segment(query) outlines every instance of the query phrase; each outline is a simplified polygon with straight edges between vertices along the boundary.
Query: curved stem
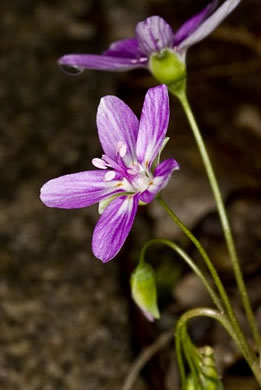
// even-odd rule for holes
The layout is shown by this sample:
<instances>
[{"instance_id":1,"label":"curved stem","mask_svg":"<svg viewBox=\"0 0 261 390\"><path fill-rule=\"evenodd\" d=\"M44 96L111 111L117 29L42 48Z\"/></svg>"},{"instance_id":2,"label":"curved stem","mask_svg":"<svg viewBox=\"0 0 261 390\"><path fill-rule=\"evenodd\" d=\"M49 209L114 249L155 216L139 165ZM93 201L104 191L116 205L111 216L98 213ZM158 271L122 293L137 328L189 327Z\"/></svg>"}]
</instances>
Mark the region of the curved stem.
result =
<instances>
[{"instance_id":1,"label":"curved stem","mask_svg":"<svg viewBox=\"0 0 261 390\"><path fill-rule=\"evenodd\" d=\"M211 318L217 320L227 331L231 337L235 342L241 350L243 355L247 361L260 386L261 386L261 371L256 361L250 356L245 355L245 354L241 347L242 347L234 330L230 323L224 314L220 313L214 309L206 308L195 308L197 309L192 309L183 314L178 321L176 327L176 335L180 338L182 337L182 328L186 326L188 321L194 318L202 316ZM177 342L181 344L181 339Z\"/></svg>"},{"instance_id":2,"label":"curved stem","mask_svg":"<svg viewBox=\"0 0 261 390\"><path fill-rule=\"evenodd\" d=\"M161 239L157 238L158 239L152 239L146 242L142 249L140 253L140 262L143 262L144 260L145 253L147 250L151 245L160 244L166 245L178 253L182 258L189 266L195 273L200 279L206 288L212 299L214 303L221 312L225 311L224 310L223 306L220 300L220 299L211 286L209 282L205 276L202 272L187 253L178 245L169 240L165 239Z\"/></svg>"},{"instance_id":3,"label":"curved stem","mask_svg":"<svg viewBox=\"0 0 261 390\"><path fill-rule=\"evenodd\" d=\"M224 287L222 282L207 253L198 240L180 220L176 215L169 207L166 202L158 194L156 198L161 205L172 219L180 228L185 234L193 243L196 247L200 253L207 266L219 292L230 320L231 324L237 335L243 349L247 355L252 356L252 352L245 337L240 328L239 324Z\"/></svg>"},{"instance_id":4,"label":"curved stem","mask_svg":"<svg viewBox=\"0 0 261 390\"><path fill-rule=\"evenodd\" d=\"M215 199L227 246L233 267L236 280L243 304L249 323L254 338L259 350L260 348L260 335L256 323L254 314L252 309L240 266L228 218L226 212L218 183L206 148L198 126L195 119L189 104L185 91L178 93L179 94L173 92L170 87L170 91L178 97L183 107L195 138L199 150L202 158L213 193Z\"/></svg>"}]
</instances>

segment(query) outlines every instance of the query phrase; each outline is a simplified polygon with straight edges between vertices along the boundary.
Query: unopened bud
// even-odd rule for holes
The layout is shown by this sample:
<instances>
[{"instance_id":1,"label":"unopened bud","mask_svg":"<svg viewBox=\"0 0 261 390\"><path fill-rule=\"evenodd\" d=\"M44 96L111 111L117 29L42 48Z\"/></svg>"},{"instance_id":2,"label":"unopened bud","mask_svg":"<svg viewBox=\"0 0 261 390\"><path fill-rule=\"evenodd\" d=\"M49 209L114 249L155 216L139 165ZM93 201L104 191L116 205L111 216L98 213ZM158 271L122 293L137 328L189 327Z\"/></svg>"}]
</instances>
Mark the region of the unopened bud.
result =
<instances>
[{"instance_id":1,"label":"unopened bud","mask_svg":"<svg viewBox=\"0 0 261 390\"><path fill-rule=\"evenodd\" d=\"M223 390L223 386L220 378L218 374L215 361L214 352L212 348L208 346L199 349L198 362L198 366L200 371L199 374L199 378L202 389L207 390ZM189 374L186 385L186 390L197 390L198 388L195 380L192 374Z\"/></svg>"},{"instance_id":2,"label":"unopened bud","mask_svg":"<svg viewBox=\"0 0 261 390\"><path fill-rule=\"evenodd\" d=\"M157 304L157 292L156 287L155 274L152 267L149 264L143 263L138 265L131 275L131 288L132 296L135 302L143 312L146 317L149 321L160 318L160 316Z\"/></svg>"}]
</instances>

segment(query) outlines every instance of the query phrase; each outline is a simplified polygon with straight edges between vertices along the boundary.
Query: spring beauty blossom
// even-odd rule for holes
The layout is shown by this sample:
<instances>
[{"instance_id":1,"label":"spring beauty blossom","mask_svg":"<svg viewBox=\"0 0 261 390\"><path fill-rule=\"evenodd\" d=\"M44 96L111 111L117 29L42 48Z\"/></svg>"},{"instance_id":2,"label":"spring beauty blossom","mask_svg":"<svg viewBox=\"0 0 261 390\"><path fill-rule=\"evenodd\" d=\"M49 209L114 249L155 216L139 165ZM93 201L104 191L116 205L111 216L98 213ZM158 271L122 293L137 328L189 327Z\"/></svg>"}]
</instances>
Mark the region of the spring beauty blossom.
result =
<instances>
[{"instance_id":1,"label":"spring beauty blossom","mask_svg":"<svg viewBox=\"0 0 261 390\"><path fill-rule=\"evenodd\" d=\"M239 4L241 0L226 0L222 5L218 7L219 0L214 0L200 12L184 23L175 33L166 21L158 16L153 16L148 18L144 21L138 23L136 27L136 37L117 41L111 44L109 48L102 55L80 54L71 54L65 55L58 60L59 64L63 66L68 66L80 70L87 69L91 69L113 71L120 71L131 70L137 68L148 68L160 82L167 84L184 72L184 67L187 50L193 45L202 40L212 32L234 9ZM165 60L165 73L158 72L158 68L163 66L162 61L158 64L156 59Z\"/></svg>"},{"instance_id":2,"label":"spring beauty blossom","mask_svg":"<svg viewBox=\"0 0 261 390\"><path fill-rule=\"evenodd\" d=\"M167 87L163 84L153 88L149 89L145 97L140 122L129 107L121 100L115 96L106 96L101 99L97 113L97 125L99 137L104 153L101 158L93 158L92 163L98 169L65 175L48 181L41 189L40 197L45 206L68 209L80 208L99 203L101 214L93 233L92 244L92 249L95 256L105 263L115 257L124 243L131 229L139 204L150 203L154 198L167 184L173 171L179 168L178 163L172 158L159 163L159 155L164 145L169 119L169 100Z\"/></svg>"}]
</instances>

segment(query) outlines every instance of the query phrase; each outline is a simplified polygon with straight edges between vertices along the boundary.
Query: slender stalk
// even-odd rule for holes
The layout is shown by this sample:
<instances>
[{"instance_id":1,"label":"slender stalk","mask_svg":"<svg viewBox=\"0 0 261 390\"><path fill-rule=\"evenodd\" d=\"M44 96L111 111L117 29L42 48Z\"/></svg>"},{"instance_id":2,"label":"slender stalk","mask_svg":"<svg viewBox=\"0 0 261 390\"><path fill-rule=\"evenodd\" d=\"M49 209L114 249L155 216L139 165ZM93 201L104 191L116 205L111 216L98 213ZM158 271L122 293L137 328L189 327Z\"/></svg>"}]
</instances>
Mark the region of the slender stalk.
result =
<instances>
[{"instance_id":1,"label":"slender stalk","mask_svg":"<svg viewBox=\"0 0 261 390\"><path fill-rule=\"evenodd\" d=\"M180 337L182 341L184 353L187 361L189 365L192 375L196 385L196 389L200 390L204 390L202 384L200 380L199 372L199 368L197 364L196 365L195 354L195 347L191 341L189 334L188 336L187 327L183 326L178 330L177 334L180 334Z\"/></svg>"},{"instance_id":2,"label":"slender stalk","mask_svg":"<svg viewBox=\"0 0 261 390\"><path fill-rule=\"evenodd\" d=\"M177 329L174 336L175 340L176 353L178 368L179 366L179 371L182 385L182 389L185 388L186 382L186 373L185 369L183 356L182 351L182 345L181 336L177 333Z\"/></svg>"},{"instance_id":3,"label":"slender stalk","mask_svg":"<svg viewBox=\"0 0 261 390\"><path fill-rule=\"evenodd\" d=\"M203 273L198 267L187 253L178 245L169 240L165 239L161 239L157 238L158 239L152 239L146 242L141 251L140 256L140 262L143 262L144 260L145 253L147 250L151 245L160 244L166 245L178 253L182 258L189 266L195 273L200 279L206 288L212 299L217 308L222 312L224 312L223 304L218 296Z\"/></svg>"},{"instance_id":4,"label":"slender stalk","mask_svg":"<svg viewBox=\"0 0 261 390\"><path fill-rule=\"evenodd\" d=\"M186 327L188 321L194 318L202 316L211 318L217 320L224 327L241 350L243 355L247 361L256 379L261 387L261 371L257 362L252 356L245 355L244 350L242 350L241 345L236 334L235 333L233 328L228 320L225 315L213 309L207 308L197 308L188 311L181 316L177 323L176 328L176 336L181 339L182 335L182 328ZM182 340L178 340L178 344L180 344Z\"/></svg>"},{"instance_id":5,"label":"slender stalk","mask_svg":"<svg viewBox=\"0 0 261 390\"><path fill-rule=\"evenodd\" d=\"M197 239L189 230L179 219L176 215L169 207L159 194L156 196L157 200L172 219L180 228L190 240L191 240L198 250L206 264L212 276L221 298L223 302L232 326L237 335L239 341L241 345L241 349L244 350L246 355L252 355L252 352L248 343L245 337L240 328L239 324L232 307L225 289L221 280L207 253L200 243Z\"/></svg>"},{"instance_id":6,"label":"slender stalk","mask_svg":"<svg viewBox=\"0 0 261 390\"><path fill-rule=\"evenodd\" d=\"M140 263L144 263L145 254L149 247L152 245L162 244L167 246L176 251L195 273L200 279L205 286L211 297L214 303L222 314L224 311L223 306L219 298L209 283L207 279L191 258L180 246L167 239L158 239L152 239L146 242L142 248L140 254ZM186 377L182 354L181 341L186 344L186 348L184 348L184 351L191 370L193 373L199 389L200 390L202 387L197 374L196 369L193 364L193 360L190 355L191 353L191 344L187 343L187 339L186 334L184 336L184 330L182 327L182 333L181 338L178 337L176 341L176 350L177 358L180 370L181 378L184 388L186 381Z\"/></svg>"},{"instance_id":7,"label":"slender stalk","mask_svg":"<svg viewBox=\"0 0 261 390\"><path fill-rule=\"evenodd\" d=\"M233 267L236 280L243 304L249 323L256 344L260 351L260 335L256 323L254 314L252 309L240 266L228 218L225 209L220 190L212 165L205 145L198 126L191 109L184 89L178 93L172 92L170 86L169 91L179 98L191 127L193 133L202 158L213 193L222 225L227 246Z\"/></svg>"}]
</instances>

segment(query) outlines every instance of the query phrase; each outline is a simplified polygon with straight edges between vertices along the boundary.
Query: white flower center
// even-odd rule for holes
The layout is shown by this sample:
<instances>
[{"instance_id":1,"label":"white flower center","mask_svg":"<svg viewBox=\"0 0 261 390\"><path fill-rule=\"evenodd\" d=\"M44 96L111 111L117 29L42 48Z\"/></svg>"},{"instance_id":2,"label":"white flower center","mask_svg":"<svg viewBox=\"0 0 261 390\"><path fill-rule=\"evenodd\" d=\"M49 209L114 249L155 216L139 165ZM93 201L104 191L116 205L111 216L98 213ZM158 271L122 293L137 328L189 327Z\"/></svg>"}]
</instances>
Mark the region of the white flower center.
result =
<instances>
[{"instance_id":1,"label":"white flower center","mask_svg":"<svg viewBox=\"0 0 261 390\"><path fill-rule=\"evenodd\" d=\"M147 172L144 169L141 165L137 163L129 167L128 171L127 172L132 176L129 180L130 185L132 188L134 192L144 192L149 186L152 182L152 175Z\"/></svg>"},{"instance_id":2,"label":"white flower center","mask_svg":"<svg viewBox=\"0 0 261 390\"><path fill-rule=\"evenodd\" d=\"M136 191L137 192L144 192L149 186L151 182L151 179L145 174L138 174L132 181L132 186Z\"/></svg>"}]
</instances>

